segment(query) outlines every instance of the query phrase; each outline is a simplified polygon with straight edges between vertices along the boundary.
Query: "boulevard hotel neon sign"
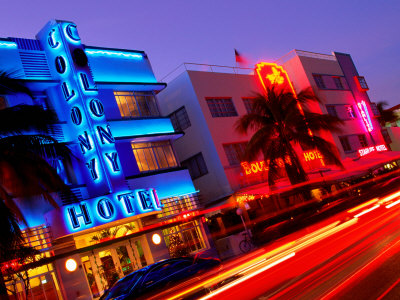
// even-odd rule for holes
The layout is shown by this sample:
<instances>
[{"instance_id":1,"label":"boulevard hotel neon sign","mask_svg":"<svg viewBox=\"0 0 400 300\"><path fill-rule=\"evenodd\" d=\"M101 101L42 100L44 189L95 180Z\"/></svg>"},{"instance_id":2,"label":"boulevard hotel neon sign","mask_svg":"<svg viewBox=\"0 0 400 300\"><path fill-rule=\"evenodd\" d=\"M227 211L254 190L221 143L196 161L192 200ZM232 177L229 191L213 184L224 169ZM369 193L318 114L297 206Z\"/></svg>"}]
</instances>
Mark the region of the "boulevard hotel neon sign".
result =
<instances>
[{"instance_id":1,"label":"boulevard hotel neon sign","mask_svg":"<svg viewBox=\"0 0 400 300\"><path fill-rule=\"evenodd\" d=\"M63 207L63 213L70 231L77 231L106 223L116 219L131 216L135 214L161 210L161 205L154 189L140 189L132 191L127 188L117 152L115 146L115 141L110 128L106 121L104 107L100 100L98 91L88 65L88 61L75 24L62 21L51 21L39 34L40 39L49 60L55 63L50 66L54 77L61 81L57 91L57 98L64 99L60 103L63 110L69 113L68 126L71 133L78 145L80 150L79 159L84 162L82 172L89 194L93 198L73 205Z\"/></svg>"}]
</instances>

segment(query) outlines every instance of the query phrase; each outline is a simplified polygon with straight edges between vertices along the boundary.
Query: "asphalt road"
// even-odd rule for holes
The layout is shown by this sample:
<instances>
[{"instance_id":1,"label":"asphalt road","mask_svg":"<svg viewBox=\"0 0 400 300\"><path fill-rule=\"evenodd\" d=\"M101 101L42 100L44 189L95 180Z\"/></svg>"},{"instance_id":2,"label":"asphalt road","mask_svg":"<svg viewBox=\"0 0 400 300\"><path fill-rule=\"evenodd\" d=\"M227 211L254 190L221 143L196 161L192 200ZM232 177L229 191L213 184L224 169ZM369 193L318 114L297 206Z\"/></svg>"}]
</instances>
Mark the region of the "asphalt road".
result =
<instances>
[{"instance_id":1,"label":"asphalt road","mask_svg":"<svg viewBox=\"0 0 400 300\"><path fill-rule=\"evenodd\" d=\"M173 293L168 293L167 299L308 299L400 299L400 191L390 197L382 197L371 199L365 199L365 203L280 239L273 243L256 251L225 264L217 273L196 279L191 283L175 288Z\"/></svg>"}]
</instances>

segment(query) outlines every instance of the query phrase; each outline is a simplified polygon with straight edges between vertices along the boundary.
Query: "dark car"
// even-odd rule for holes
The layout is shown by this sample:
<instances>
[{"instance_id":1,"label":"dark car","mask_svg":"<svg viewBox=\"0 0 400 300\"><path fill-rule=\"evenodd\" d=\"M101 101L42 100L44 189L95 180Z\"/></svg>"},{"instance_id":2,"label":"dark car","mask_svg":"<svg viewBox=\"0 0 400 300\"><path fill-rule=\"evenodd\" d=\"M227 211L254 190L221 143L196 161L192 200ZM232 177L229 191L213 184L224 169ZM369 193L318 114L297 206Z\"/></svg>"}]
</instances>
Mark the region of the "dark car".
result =
<instances>
[{"instance_id":1,"label":"dark car","mask_svg":"<svg viewBox=\"0 0 400 300\"><path fill-rule=\"evenodd\" d=\"M220 260L213 258L202 258L199 256L194 257L185 257L162 260L134 272L126 276L115 283L100 299L103 300L111 300L134 299L150 292L154 292L163 288L171 285L212 268L220 265Z\"/></svg>"}]
</instances>

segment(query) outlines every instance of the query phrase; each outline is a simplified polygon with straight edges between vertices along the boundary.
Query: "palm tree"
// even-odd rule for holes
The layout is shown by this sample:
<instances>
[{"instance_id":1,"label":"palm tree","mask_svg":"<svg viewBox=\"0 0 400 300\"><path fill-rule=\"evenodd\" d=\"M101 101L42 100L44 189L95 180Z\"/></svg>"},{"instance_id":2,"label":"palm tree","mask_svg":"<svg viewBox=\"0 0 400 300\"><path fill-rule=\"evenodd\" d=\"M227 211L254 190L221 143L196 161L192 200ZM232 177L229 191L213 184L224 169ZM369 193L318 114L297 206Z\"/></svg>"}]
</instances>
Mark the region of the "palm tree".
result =
<instances>
[{"instance_id":1,"label":"palm tree","mask_svg":"<svg viewBox=\"0 0 400 300\"><path fill-rule=\"evenodd\" d=\"M393 110L384 108L388 106L388 103L385 101L380 101L376 103L377 110L378 110L380 114L377 118L383 128L387 123L397 122L396 121L398 120L398 116L395 114Z\"/></svg>"},{"instance_id":2,"label":"palm tree","mask_svg":"<svg viewBox=\"0 0 400 300\"><path fill-rule=\"evenodd\" d=\"M269 185L273 185L278 176L278 170L277 161L283 161L285 170L291 184L295 184L306 181L308 178L296 153L294 146L299 145L304 149L318 149L324 157L325 160L338 166L343 167L338 155L336 147L319 135L314 135L325 131L338 132L342 123L337 117L315 113L310 111L307 105L316 102L322 102L315 95L310 88L302 91L296 97L293 93L282 90L278 90L275 85L266 90L265 94L257 94L252 106L252 112L241 117L236 124L236 130L240 133L254 132L246 147L246 151L245 155L247 160L254 160L262 154L269 169L268 178ZM298 106L302 107L301 111Z\"/></svg>"},{"instance_id":3,"label":"palm tree","mask_svg":"<svg viewBox=\"0 0 400 300\"><path fill-rule=\"evenodd\" d=\"M17 204L17 198L21 201L33 201L41 196L56 208L57 204L51 194L67 188L55 169L51 166L57 159L70 157L70 150L63 144L56 141L51 135L52 131L50 125L57 121L54 112L35 105L18 105L12 107L8 107L0 110L0 224L1 228L0 241L0 263L14 259L18 249L22 249L24 241L19 226L19 222L27 224L23 214ZM25 87L20 79L11 77L10 73L0 72L0 94L12 94L23 93L32 97L32 93ZM6 291L0 269L0 299L6 298Z\"/></svg>"}]
</instances>

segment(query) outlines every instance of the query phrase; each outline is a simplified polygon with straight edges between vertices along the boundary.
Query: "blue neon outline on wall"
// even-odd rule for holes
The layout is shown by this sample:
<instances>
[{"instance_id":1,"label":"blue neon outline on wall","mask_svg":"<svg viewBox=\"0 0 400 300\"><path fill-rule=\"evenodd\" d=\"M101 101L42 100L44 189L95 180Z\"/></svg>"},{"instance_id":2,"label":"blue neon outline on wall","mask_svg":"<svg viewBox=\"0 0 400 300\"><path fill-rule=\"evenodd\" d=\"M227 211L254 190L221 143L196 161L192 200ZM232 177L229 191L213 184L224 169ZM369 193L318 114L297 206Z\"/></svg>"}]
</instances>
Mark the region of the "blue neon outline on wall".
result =
<instances>
[{"instance_id":1,"label":"blue neon outline on wall","mask_svg":"<svg viewBox=\"0 0 400 300\"><path fill-rule=\"evenodd\" d=\"M96 208L97 216L104 220L109 221L110 221L116 218L116 213L114 205L110 200L109 198L103 197L97 201ZM108 214L108 216L105 215Z\"/></svg>"},{"instance_id":2,"label":"blue neon outline on wall","mask_svg":"<svg viewBox=\"0 0 400 300\"><path fill-rule=\"evenodd\" d=\"M0 42L0 47L11 48L17 48L17 44L13 42Z\"/></svg>"},{"instance_id":3,"label":"blue neon outline on wall","mask_svg":"<svg viewBox=\"0 0 400 300\"><path fill-rule=\"evenodd\" d=\"M54 38L54 33L56 32L54 28L51 30L50 31L48 35L47 41L49 45L52 49L55 49L59 47L61 43Z\"/></svg>"},{"instance_id":4,"label":"blue neon outline on wall","mask_svg":"<svg viewBox=\"0 0 400 300\"><path fill-rule=\"evenodd\" d=\"M135 54L126 52L118 51L100 50L85 50L85 53L89 55L98 56L113 56L126 58L139 59L143 59L143 55L141 54Z\"/></svg>"},{"instance_id":5,"label":"blue neon outline on wall","mask_svg":"<svg viewBox=\"0 0 400 300\"><path fill-rule=\"evenodd\" d=\"M63 30L65 34L64 36L71 42L75 44L80 44L81 39L77 33L77 27L76 25L72 23L68 23L65 27L64 25L64 30ZM70 28L74 28L74 32L72 29Z\"/></svg>"}]
</instances>

